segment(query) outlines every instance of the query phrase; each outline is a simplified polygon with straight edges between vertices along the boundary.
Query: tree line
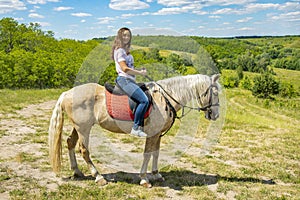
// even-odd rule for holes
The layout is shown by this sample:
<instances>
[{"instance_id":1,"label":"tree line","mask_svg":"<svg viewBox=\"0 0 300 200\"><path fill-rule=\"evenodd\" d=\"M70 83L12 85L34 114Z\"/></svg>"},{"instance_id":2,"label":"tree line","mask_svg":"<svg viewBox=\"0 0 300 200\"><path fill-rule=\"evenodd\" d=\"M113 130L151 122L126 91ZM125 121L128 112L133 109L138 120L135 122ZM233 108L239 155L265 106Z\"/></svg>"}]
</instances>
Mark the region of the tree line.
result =
<instances>
[{"instance_id":1,"label":"tree line","mask_svg":"<svg viewBox=\"0 0 300 200\"><path fill-rule=\"evenodd\" d=\"M79 84L90 81L102 83L114 81L116 75L113 62L110 58L110 43L114 37L104 38L95 38L85 41L80 41L68 39L55 39L53 31L42 31L40 25L35 23L26 24L20 24L12 18L1 18L0 23L0 88L45 88L72 87L75 83ZM156 80L180 74L187 74L202 73L209 74L220 72L224 69L230 69L241 71L257 72L261 73L268 72L272 74L272 67L296 70L300 70L300 36L239 38L214 38L178 36L138 36L133 37L133 48L131 52L135 59L135 66L140 67L147 67L151 77Z\"/></svg>"},{"instance_id":2,"label":"tree line","mask_svg":"<svg viewBox=\"0 0 300 200\"><path fill-rule=\"evenodd\" d=\"M67 39L58 40L54 38L54 33L50 31L42 31L39 24L31 23L28 25L20 24L12 18L4 18L0 20L0 69L1 73L0 78L0 88L44 88L67 87L72 87L76 74L87 54L100 43L92 40L86 41L78 41Z\"/></svg>"}]
</instances>

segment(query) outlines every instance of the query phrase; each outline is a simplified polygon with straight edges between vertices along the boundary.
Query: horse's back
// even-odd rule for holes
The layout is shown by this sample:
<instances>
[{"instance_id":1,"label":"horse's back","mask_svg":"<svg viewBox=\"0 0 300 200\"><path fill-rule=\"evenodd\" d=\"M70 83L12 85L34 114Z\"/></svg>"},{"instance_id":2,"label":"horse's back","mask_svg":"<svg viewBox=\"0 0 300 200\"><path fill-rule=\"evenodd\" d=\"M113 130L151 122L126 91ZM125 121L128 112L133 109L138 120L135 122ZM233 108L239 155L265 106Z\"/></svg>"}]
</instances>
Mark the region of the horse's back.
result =
<instances>
[{"instance_id":1,"label":"horse's back","mask_svg":"<svg viewBox=\"0 0 300 200\"><path fill-rule=\"evenodd\" d=\"M98 84L94 83L88 83L86 84L80 85L73 88L67 91L64 97L63 104L62 106L67 113L68 115L74 123L95 123L96 119L95 112L94 114L95 108L95 106L96 102L101 101L103 96L104 87Z\"/></svg>"}]
</instances>

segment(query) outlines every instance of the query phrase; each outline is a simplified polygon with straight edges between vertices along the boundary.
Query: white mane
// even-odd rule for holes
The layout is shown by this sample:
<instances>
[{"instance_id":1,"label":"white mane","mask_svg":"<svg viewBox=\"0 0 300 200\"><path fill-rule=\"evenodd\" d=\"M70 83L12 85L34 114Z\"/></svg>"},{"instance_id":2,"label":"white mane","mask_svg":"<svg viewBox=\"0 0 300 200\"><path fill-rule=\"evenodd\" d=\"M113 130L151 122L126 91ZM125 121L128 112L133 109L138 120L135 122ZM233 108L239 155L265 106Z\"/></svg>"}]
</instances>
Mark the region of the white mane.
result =
<instances>
[{"instance_id":1,"label":"white mane","mask_svg":"<svg viewBox=\"0 0 300 200\"><path fill-rule=\"evenodd\" d=\"M179 101L181 102L179 103L185 104L189 101L193 99L197 99L197 97L206 91L208 87L209 87L211 83L211 79L210 77L206 75L197 74L195 75L179 76L158 81L158 82L164 89L166 91L174 98Z\"/></svg>"}]
</instances>

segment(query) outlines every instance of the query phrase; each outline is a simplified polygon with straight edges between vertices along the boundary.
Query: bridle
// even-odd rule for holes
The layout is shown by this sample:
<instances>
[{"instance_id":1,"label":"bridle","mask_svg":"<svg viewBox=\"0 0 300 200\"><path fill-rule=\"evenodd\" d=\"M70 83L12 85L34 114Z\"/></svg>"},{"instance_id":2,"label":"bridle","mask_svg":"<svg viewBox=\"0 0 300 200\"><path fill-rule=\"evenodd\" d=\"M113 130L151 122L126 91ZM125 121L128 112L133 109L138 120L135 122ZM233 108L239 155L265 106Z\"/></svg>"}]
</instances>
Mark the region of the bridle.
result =
<instances>
[{"instance_id":1,"label":"bridle","mask_svg":"<svg viewBox=\"0 0 300 200\"><path fill-rule=\"evenodd\" d=\"M208 112L210 115L212 112L211 108L215 106L219 106L219 99L217 103L213 103L212 100L214 94L213 93L213 88L217 88L218 89L217 85L211 83L209 87L207 88L205 92L198 96L199 101L200 99L200 104L204 103L201 100L201 96L206 96L209 92L209 100L207 105L202 107L192 107L184 105L177 100L172 96L158 83L146 75L145 77L158 86L163 92L162 94L165 100L167 105L169 106L173 114L173 121L170 127L165 133L161 135L161 137L165 135L169 130L172 126L175 120L176 119L180 119L187 115L191 110L196 110L199 112L201 111ZM174 107L170 102L169 98L177 104L181 106L182 113L181 116L178 116L176 111ZM185 112L185 108L188 108L189 110L186 114Z\"/></svg>"},{"instance_id":2,"label":"bridle","mask_svg":"<svg viewBox=\"0 0 300 200\"><path fill-rule=\"evenodd\" d=\"M215 106L219 106L219 100L216 104L212 102L213 88L217 88L218 89L217 85L211 83L211 85L207 88L205 92L198 96L199 101L200 99L200 104L204 105L203 104L203 102L201 100L201 96L206 96L209 92L209 101L207 105L202 107L192 107L184 105L177 100L166 91L161 85L154 81L153 81L155 84L159 86L159 88L163 90L163 95L166 100L167 98L167 104L171 104L168 106L174 107L170 102L166 96L167 96L177 104L181 106L182 110L182 113L180 117L177 116L177 114L176 114L176 118L179 119L183 118L184 116L192 110L202 111L206 111L211 112L211 107ZM186 114L184 110L186 108L190 109L189 110Z\"/></svg>"},{"instance_id":3,"label":"bridle","mask_svg":"<svg viewBox=\"0 0 300 200\"><path fill-rule=\"evenodd\" d=\"M213 88L214 88L218 89L217 85L211 84L203 94L206 94L203 96L206 96L209 91L210 95L208 105L205 106L201 108L198 108L202 111L211 111L211 107L215 106L219 106L219 99L218 102L213 104L212 99L213 96L211 96L215 94L213 92ZM202 105L201 99L200 96L199 99Z\"/></svg>"}]
</instances>

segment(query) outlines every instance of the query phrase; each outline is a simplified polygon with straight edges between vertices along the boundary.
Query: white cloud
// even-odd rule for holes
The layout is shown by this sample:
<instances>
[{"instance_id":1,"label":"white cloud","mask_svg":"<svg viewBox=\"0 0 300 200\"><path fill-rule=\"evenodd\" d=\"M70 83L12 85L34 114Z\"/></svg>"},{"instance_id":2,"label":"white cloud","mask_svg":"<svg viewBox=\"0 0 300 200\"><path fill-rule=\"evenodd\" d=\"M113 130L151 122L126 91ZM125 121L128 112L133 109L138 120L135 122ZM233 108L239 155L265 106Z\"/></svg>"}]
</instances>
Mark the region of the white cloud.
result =
<instances>
[{"instance_id":1,"label":"white cloud","mask_svg":"<svg viewBox=\"0 0 300 200\"><path fill-rule=\"evenodd\" d=\"M145 9L150 7L149 4L146 3L139 0L111 0L109 4L109 7L114 10L132 10Z\"/></svg>"},{"instance_id":2,"label":"white cloud","mask_svg":"<svg viewBox=\"0 0 300 200\"><path fill-rule=\"evenodd\" d=\"M140 15L143 16L147 16L152 14L149 12L144 12Z\"/></svg>"},{"instance_id":3,"label":"white cloud","mask_svg":"<svg viewBox=\"0 0 300 200\"><path fill-rule=\"evenodd\" d=\"M132 14L128 13L130 14L123 14L122 13L121 18L125 19L124 18L126 19L127 18L138 16L136 14Z\"/></svg>"},{"instance_id":4,"label":"white cloud","mask_svg":"<svg viewBox=\"0 0 300 200\"><path fill-rule=\"evenodd\" d=\"M14 11L15 10L25 10L27 9L25 5L22 1L16 0L4 0L6 1L2 1L0 5L0 14L9 13Z\"/></svg>"},{"instance_id":5,"label":"white cloud","mask_svg":"<svg viewBox=\"0 0 300 200\"><path fill-rule=\"evenodd\" d=\"M171 7L176 6L176 7L189 4L190 4L194 2L190 0L158 0L157 3L165 6Z\"/></svg>"},{"instance_id":6,"label":"white cloud","mask_svg":"<svg viewBox=\"0 0 300 200\"><path fill-rule=\"evenodd\" d=\"M43 27L47 27L51 26L51 24L47 22L33 21L35 22L31 22L33 23L36 24L34 23L38 24Z\"/></svg>"},{"instance_id":7,"label":"white cloud","mask_svg":"<svg viewBox=\"0 0 300 200\"><path fill-rule=\"evenodd\" d=\"M28 11L32 13L38 12L36 11L39 9L41 8L38 6L34 6L34 8Z\"/></svg>"},{"instance_id":8,"label":"white cloud","mask_svg":"<svg viewBox=\"0 0 300 200\"><path fill-rule=\"evenodd\" d=\"M175 7L184 6L193 6L198 9L205 7L211 6L215 6L215 5L219 6L238 5L245 5L257 1L255 0L204 0L200 1L188 0L158 0L157 3L168 7L172 7L177 6Z\"/></svg>"},{"instance_id":9,"label":"white cloud","mask_svg":"<svg viewBox=\"0 0 300 200\"><path fill-rule=\"evenodd\" d=\"M181 8L177 7L173 7L171 8L163 8L155 13L152 14L155 15L171 15L183 13L187 12L187 11Z\"/></svg>"},{"instance_id":10,"label":"white cloud","mask_svg":"<svg viewBox=\"0 0 300 200\"><path fill-rule=\"evenodd\" d=\"M279 10L290 11L294 10L295 11L300 10L300 2L287 2L279 6L278 10L279 8Z\"/></svg>"},{"instance_id":11,"label":"white cloud","mask_svg":"<svg viewBox=\"0 0 300 200\"><path fill-rule=\"evenodd\" d=\"M249 4L245 6L246 11L250 13L255 12L262 11L260 10L276 9L279 7L279 4L269 3L261 4L263 3L258 3L254 4Z\"/></svg>"},{"instance_id":12,"label":"white cloud","mask_svg":"<svg viewBox=\"0 0 300 200\"><path fill-rule=\"evenodd\" d=\"M40 19L44 18L44 16L36 13L30 13L28 16L28 17L33 18L40 18Z\"/></svg>"},{"instance_id":13,"label":"white cloud","mask_svg":"<svg viewBox=\"0 0 300 200\"><path fill-rule=\"evenodd\" d=\"M216 15L211 15L213 16L209 16L209 18L216 19L222 18L220 16Z\"/></svg>"},{"instance_id":14,"label":"white cloud","mask_svg":"<svg viewBox=\"0 0 300 200\"><path fill-rule=\"evenodd\" d=\"M47 27L51 26L51 24L47 22L35 22L41 25L43 27Z\"/></svg>"},{"instance_id":15,"label":"white cloud","mask_svg":"<svg viewBox=\"0 0 300 200\"><path fill-rule=\"evenodd\" d=\"M191 12L194 14L199 15L205 15L210 14L206 11L199 10L195 10Z\"/></svg>"},{"instance_id":16,"label":"white cloud","mask_svg":"<svg viewBox=\"0 0 300 200\"><path fill-rule=\"evenodd\" d=\"M92 16L92 15L88 13L84 13L80 12L81 13L71 13L72 16L79 17L87 17Z\"/></svg>"},{"instance_id":17,"label":"white cloud","mask_svg":"<svg viewBox=\"0 0 300 200\"><path fill-rule=\"evenodd\" d=\"M208 0L207 3L209 5L220 5L224 6L233 5L244 5L257 1L255 0Z\"/></svg>"},{"instance_id":18,"label":"white cloud","mask_svg":"<svg viewBox=\"0 0 300 200\"><path fill-rule=\"evenodd\" d=\"M157 15L163 15L176 14L185 13L189 12L194 14L201 15L208 14L207 12L202 10L202 9L204 6L203 2L196 1L190 0L158 0L158 2L156 3L163 5L167 7L163 8L154 14Z\"/></svg>"},{"instance_id":19,"label":"white cloud","mask_svg":"<svg viewBox=\"0 0 300 200\"><path fill-rule=\"evenodd\" d=\"M236 30L243 31L250 31L255 29L252 27L243 27Z\"/></svg>"},{"instance_id":20,"label":"white cloud","mask_svg":"<svg viewBox=\"0 0 300 200\"><path fill-rule=\"evenodd\" d=\"M243 5L243 8L236 8L228 7L216 10L210 13L213 14L217 15L226 14L236 14L240 15L245 14L250 14L255 13L261 11L271 10L280 11L298 11L300 8L300 3L298 2L287 2L283 4L275 3L251 3ZM232 4L237 4L237 2L232 2ZM248 0L244 0L246 4L246 2ZM223 0L218 0L221 1Z\"/></svg>"},{"instance_id":21,"label":"white cloud","mask_svg":"<svg viewBox=\"0 0 300 200\"><path fill-rule=\"evenodd\" d=\"M215 15L226 14L231 14L236 13L236 10L231 8L223 8L218 10L217 10L211 13Z\"/></svg>"},{"instance_id":22,"label":"white cloud","mask_svg":"<svg viewBox=\"0 0 300 200\"><path fill-rule=\"evenodd\" d=\"M58 2L61 0L28 0L26 1L30 4L46 4L48 2Z\"/></svg>"},{"instance_id":23,"label":"white cloud","mask_svg":"<svg viewBox=\"0 0 300 200\"><path fill-rule=\"evenodd\" d=\"M63 11L75 9L72 7L56 7L52 10L57 11Z\"/></svg>"},{"instance_id":24,"label":"white cloud","mask_svg":"<svg viewBox=\"0 0 300 200\"><path fill-rule=\"evenodd\" d=\"M17 21L24 21L24 18L20 17L21 18L13 18Z\"/></svg>"},{"instance_id":25,"label":"white cloud","mask_svg":"<svg viewBox=\"0 0 300 200\"><path fill-rule=\"evenodd\" d=\"M253 19L253 17L245 17L247 18L240 19L235 22L241 23L244 23L249 21Z\"/></svg>"},{"instance_id":26,"label":"white cloud","mask_svg":"<svg viewBox=\"0 0 300 200\"><path fill-rule=\"evenodd\" d=\"M300 21L300 11L295 11L297 12L293 12L285 13L271 17L272 20L282 20L292 22L296 21Z\"/></svg>"},{"instance_id":27,"label":"white cloud","mask_svg":"<svg viewBox=\"0 0 300 200\"><path fill-rule=\"evenodd\" d=\"M98 24L109 24L114 21L115 21L115 19L111 17L106 17L102 18L98 18L97 21L98 19Z\"/></svg>"}]
</instances>

